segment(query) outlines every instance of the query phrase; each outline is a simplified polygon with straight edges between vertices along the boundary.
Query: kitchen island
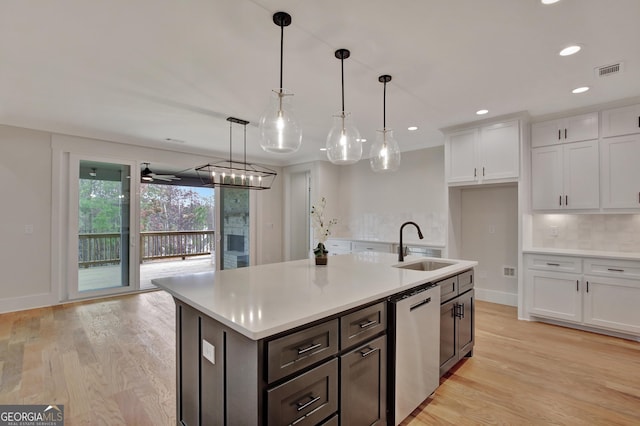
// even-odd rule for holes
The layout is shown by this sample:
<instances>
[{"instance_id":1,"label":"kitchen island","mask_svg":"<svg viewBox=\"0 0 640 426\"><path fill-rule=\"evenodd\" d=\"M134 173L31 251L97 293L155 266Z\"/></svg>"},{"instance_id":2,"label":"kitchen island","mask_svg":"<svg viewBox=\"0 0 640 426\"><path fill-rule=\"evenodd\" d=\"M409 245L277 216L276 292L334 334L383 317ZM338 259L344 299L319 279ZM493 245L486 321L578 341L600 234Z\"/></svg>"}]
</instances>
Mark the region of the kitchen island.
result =
<instances>
[{"instance_id":1,"label":"kitchen island","mask_svg":"<svg viewBox=\"0 0 640 426\"><path fill-rule=\"evenodd\" d=\"M328 266L316 266L312 259L153 280L154 284L172 294L176 302L178 421L188 425L207 424L250 425L288 423L296 419L301 424L315 424L325 420L338 422L337 416L326 418L347 403L338 401L338 360L353 353L373 353L377 344L379 350L372 356L360 355L380 367L377 387L381 401L386 400L386 299L424 284L450 277L473 268L478 263L451 259L450 265L431 271L420 271L393 267L399 262L394 254L369 252L332 257ZM403 264L423 261L423 258L408 256ZM295 401L287 401L289 389L295 389ZM385 413L381 412L382 423L386 422ZM357 329L351 335L349 327Z\"/></svg>"}]
</instances>

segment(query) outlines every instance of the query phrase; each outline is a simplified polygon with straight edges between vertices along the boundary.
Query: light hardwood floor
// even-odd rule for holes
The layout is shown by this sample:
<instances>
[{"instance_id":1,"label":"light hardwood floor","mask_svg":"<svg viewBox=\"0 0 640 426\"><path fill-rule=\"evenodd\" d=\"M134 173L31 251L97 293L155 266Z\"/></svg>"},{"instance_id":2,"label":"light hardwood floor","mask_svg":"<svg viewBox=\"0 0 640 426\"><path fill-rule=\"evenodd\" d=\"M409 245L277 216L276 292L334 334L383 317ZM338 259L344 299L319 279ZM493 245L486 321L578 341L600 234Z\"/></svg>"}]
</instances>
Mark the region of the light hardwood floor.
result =
<instances>
[{"instance_id":1,"label":"light hardwood floor","mask_svg":"<svg viewBox=\"0 0 640 426\"><path fill-rule=\"evenodd\" d=\"M47 404L65 404L66 425L86 424L175 425L175 366L174 303L166 293L158 291L140 294L0 315L0 404L30 403ZM538 323L517 321L515 308L477 302L476 347L474 357L464 361L451 373L441 380L441 386L402 425L492 424L640 425L640 343Z\"/></svg>"}]
</instances>

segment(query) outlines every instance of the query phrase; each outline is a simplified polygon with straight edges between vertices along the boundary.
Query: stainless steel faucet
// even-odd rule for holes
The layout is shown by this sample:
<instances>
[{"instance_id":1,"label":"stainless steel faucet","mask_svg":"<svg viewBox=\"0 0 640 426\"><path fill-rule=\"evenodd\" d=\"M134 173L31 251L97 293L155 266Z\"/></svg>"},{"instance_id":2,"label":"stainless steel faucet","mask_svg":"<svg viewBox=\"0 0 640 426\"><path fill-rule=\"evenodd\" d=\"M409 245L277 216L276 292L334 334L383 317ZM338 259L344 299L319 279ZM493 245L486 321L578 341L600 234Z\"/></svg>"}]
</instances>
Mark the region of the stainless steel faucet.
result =
<instances>
[{"instance_id":1,"label":"stainless steel faucet","mask_svg":"<svg viewBox=\"0 0 640 426\"><path fill-rule=\"evenodd\" d=\"M419 226L414 222L410 221L403 223L400 228L399 247L399 253L398 258L399 262L403 262L404 260L403 236L403 228L407 225L412 225L416 227L418 234L419 238L423 240L423 235L421 231Z\"/></svg>"}]
</instances>

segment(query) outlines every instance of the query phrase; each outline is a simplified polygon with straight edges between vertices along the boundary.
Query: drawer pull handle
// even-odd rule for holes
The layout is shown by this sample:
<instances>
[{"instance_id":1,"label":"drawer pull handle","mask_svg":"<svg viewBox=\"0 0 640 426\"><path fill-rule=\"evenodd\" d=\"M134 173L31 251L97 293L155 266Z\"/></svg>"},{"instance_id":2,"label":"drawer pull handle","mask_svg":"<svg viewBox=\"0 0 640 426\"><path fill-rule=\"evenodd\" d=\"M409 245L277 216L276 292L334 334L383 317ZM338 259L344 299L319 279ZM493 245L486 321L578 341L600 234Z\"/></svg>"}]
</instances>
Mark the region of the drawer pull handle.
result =
<instances>
[{"instance_id":1,"label":"drawer pull handle","mask_svg":"<svg viewBox=\"0 0 640 426\"><path fill-rule=\"evenodd\" d=\"M558 263L553 263L547 262L546 265L549 266L554 266L558 267L561 265Z\"/></svg>"},{"instance_id":2,"label":"drawer pull handle","mask_svg":"<svg viewBox=\"0 0 640 426\"><path fill-rule=\"evenodd\" d=\"M314 397L311 395L309 396L310 400L305 403L306 402L298 402L296 403L297 407L297 411L301 411L313 404L321 399L320 396Z\"/></svg>"},{"instance_id":3,"label":"drawer pull handle","mask_svg":"<svg viewBox=\"0 0 640 426\"><path fill-rule=\"evenodd\" d=\"M379 350L376 348L367 347L367 350L364 350L359 353L361 353L361 357L366 357Z\"/></svg>"},{"instance_id":4,"label":"drawer pull handle","mask_svg":"<svg viewBox=\"0 0 640 426\"><path fill-rule=\"evenodd\" d=\"M361 323L359 325L360 328L363 329L374 325L377 324L377 321L369 320L367 322Z\"/></svg>"},{"instance_id":5,"label":"drawer pull handle","mask_svg":"<svg viewBox=\"0 0 640 426\"><path fill-rule=\"evenodd\" d=\"M322 346L322 344L320 343L314 344L312 343L309 347L305 348L298 348L297 351L298 355L301 355L318 348Z\"/></svg>"},{"instance_id":6,"label":"drawer pull handle","mask_svg":"<svg viewBox=\"0 0 640 426\"><path fill-rule=\"evenodd\" d=\"M608 271L617 272L624 272L624 269L608 268Z\"/></svg>"},{"instance_id":7,"label":"drawer pull handle","mask_svg":"<svg viewBox=\"0 0 640 426\"><path fill-rule=\"evenodd\" d=\"M412 305L411 305L409 310L412 311L431 302L431 297L428 298L423 300Z\"/></svg>"}]
</instances>

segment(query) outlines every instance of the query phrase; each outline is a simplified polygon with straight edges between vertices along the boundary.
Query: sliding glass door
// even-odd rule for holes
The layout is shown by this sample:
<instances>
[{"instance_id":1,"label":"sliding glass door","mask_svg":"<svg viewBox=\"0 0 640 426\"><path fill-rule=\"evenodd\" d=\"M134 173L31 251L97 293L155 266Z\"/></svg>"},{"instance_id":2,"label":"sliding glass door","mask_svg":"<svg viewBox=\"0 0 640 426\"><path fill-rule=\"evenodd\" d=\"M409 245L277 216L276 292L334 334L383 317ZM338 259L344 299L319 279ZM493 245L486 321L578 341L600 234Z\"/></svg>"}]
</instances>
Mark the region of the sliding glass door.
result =
<instances>
[{"instance_id":1,"label":"sliding glass door","mask_svg":"<svg viewBox=\"0 0 640 426\"><path fill-rule=\"evenodd\" d=\"M77 280L71 280L74 284L74 288L70 289L70 297L75 298L89 297L95 295L116 293L129 290L132 283L131 259L134 258L131 230L132 217L131 204L132 182L131 176L133 165L80 159L75 164L77 165L76 188L70 192L70 208L77 212L71 215L72 226L69 228L75 232L70 241L71 250L75 251L75 268L69 268L77 271Z\"/></svg>"}]
</instances>

